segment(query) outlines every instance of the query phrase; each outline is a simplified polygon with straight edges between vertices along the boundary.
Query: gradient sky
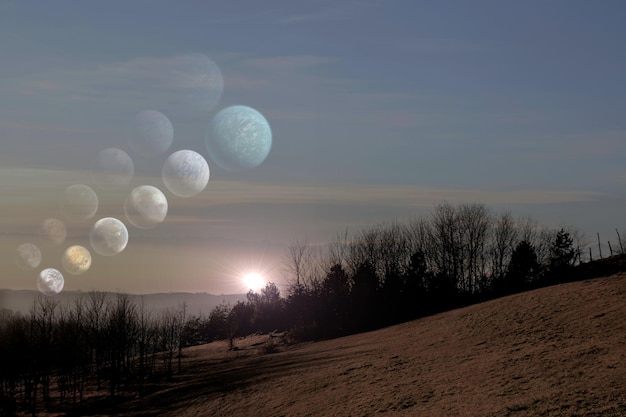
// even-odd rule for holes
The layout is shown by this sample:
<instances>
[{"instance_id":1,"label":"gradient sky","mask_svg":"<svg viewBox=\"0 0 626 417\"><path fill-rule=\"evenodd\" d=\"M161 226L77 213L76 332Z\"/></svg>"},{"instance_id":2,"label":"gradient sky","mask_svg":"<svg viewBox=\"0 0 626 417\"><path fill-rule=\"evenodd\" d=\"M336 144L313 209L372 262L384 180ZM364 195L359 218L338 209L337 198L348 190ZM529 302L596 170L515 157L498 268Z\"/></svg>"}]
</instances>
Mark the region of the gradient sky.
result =
<instances>
[{"instance_id":1,"label":"gradient sky","mask_svg":"<svg viewBox=\"0 0 626 417\"><path fill-rule=\"evenodd\" d=\"M335 1L189 1L28 2L0 0L0 246L1 288L34 288L38 271L20 271L13 262L17 244L37 240L37 229L45 217L58 217L58 199L67 185L90 182L97 151L114 146L128 151L136 163L135 185L143 183L163 188L159 175L163 159L143 161L129 151L125 126L136 112L153 107L158 92L153 77L174 57L190 53L205 53L219 65L224 78L224 94L213 112L201 114L167 114L174 126L174 142L168 152L190 148L208 157L203 141L214 112L230 105L247 105L260 111L272 126L273 146L268 158L256 170L224 172L209 159L211 178L204 192L188 200L166 193L171 208L164 223L149 231L129 227L130 241L125 251L115 257L94 256L92 270L81 276L66 275L65 289L126 291L135 293L169 291L246 292L241 276L247 269L258 269L283 286L281 270L288 245L294 241L327 242L347 228L354 233L370 225L428 214L434 205L444 201L485 203L496 213L507 209L517 216L531 216L546 226L575 225L594 243L598 231L604 240L615 240L615 228L624 229L626 173L626 52L626 4L622 1ZM42 247L45 267L60 267L60 254L66 245L83 242L88 225L77 224L62 248ZM102 203L95 219L119 212L129 188L98 196Z\"/></svg>"}]
</instances>

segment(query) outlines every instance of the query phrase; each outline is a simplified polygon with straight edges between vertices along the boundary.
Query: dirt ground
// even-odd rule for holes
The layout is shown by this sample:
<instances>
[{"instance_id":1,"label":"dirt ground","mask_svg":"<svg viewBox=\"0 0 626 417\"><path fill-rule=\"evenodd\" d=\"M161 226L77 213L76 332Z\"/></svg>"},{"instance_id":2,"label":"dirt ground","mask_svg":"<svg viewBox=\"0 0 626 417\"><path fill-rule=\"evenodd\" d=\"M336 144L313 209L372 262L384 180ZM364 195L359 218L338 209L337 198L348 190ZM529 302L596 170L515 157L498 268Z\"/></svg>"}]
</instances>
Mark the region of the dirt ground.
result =
<instances>
[{"instance_id":1,"label":"dirt ground","mask_svg":"<svg viewBox=\"0 0 626 417\"><path fill-rule=\"evenodd\" d=\"M626 273L615 276L555 286L503 298L372 332L326 341L296 345L275 344L276 349L267 349L269 335L259 335L236 341L239 351L228 351L225 341L186 349L183 373L165 388L146 397L129 401L99 415L156 416L443 416L626 416Z\"/></svg>"}]
</instances>

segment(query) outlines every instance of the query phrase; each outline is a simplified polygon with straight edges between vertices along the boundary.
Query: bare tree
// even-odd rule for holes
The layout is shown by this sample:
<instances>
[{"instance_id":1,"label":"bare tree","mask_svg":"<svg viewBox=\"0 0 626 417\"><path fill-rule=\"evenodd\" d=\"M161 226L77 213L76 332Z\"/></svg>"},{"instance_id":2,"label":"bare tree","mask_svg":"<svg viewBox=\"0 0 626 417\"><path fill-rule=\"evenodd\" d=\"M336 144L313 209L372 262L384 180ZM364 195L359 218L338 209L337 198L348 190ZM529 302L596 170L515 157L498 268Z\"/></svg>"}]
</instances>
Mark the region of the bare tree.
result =
<instances>
[{"instance_id":1,"label":"bare tree","mask_svg":"<svg viewBox=\"0 0 626 417\"><path fill-rule=\"evenodd\" d=\"M108 316L107 331L107 341L106 345L109 352L109 369L110 395L114 396L122 377L129 373L131 366L131 362L134 355L134 344L137 326L136 313L136 306L127 294L118 294L113 305L111 304Z\"/></svg>"},{"instance_id":2,"label":"bare tree","mask_svg":"<svg viewBox=\"0 0 626 417\"><path fill-rule=\"evenodd\" d=\"M407 228L407 232L411 256L416 253L419 253L423 258L424 265L427 270L434 270L433 257L433 247L431 239L432 235L430 218L426 217L418 217L410 221Z\"/></svg>"},{"instance_id":3,"label":"bare tree","mask_svg":"<svg viewBox=\"0 0 626 417\"><path fill-rule=\"evenodd\" d=\"M347 260L348 271L353 276L362 264L368 262L377 274L379 278L383 270L380 247L380 239L382 226L378 225L361 231L354 237L350 243Z\"/></svg>"},{"instance_id":4,"label":"bare tree","mask_svg":"<svg viewBox=\"0 0 626 417\"><path fill-rule=\"evenodd\" d=\"M88 332L89 342L95 362L96 388L100 390L101 384L101 374L104 357L104 347L105 337L104 326L106 318L107 296L104 292L93 291L88 293L86 310L87 332Z\"/></svg>"},{"instance_id":5,"label":"bare tree","mask_svg":"<svg viewBox=\"0 0 626 417\"><path fill-rule=\"evenodd\" d=\"M60 350L60 356L64 358L64 361L59 368L59 378L64 378L67 384L68 391L71 388L72 402L75 406L80 401L82 401L85 384L85 376L87 373L90 362L90 355L87 336L85 316L86 312L85 305L85 301L83 297L79 297L74 301L73 308L61 312L59 325L61 332L59 337L63 346ZM59 383L59 390L63 384Z\"/></svg>"},{"instance_id":6,"label":"bare tree","mask_svg":"<svg viewBox=\"0 0 626 417\"><path fill-rule=\"evenodd\" d=\"M297 288L305 284L305 279L311 268L311 264L312 252L306 238L303 241L295 240L292 244L288 246L288 251L286 255L286 261L284 273L289 281Z\"/></svg>"},{"instance_id":7,"label":"bare tree","mask_svg":"<svg viewBox=\"0 0 626 417\"><path fill-rule=\"evenodd\" d=\"M589 245L589 241L584 233L579 229L574 226L570 225L566 225L562 227L569 233L573 240L573 245L575 253L574 261L574 265L578 264L583 262L582 256L585 253L583 249Z\"/></svg>"},{"instance_id":8,"label":"bare tree","mask_svg":"<svg viewBox=\"0 0 626 417\"><path fill-rule=\"evenodd\" d=\"M176 326L177 324L176 332L178 351L177 357L178 361L178 372L181 372L181 364L182 356L183 340L184 330L185 324L187 320L187 303L183 301L183 303L179 305Z\"/></svg>"},{"instance_id":9,"label":"bare tree","mask_svg":"<svg viewBox=\"0 0 626 417\"><path fill-rule=\"evenodd\" d=\"M332 266L339 265L343 267L345 266L346 258L349 248L349 240L348 229L346 228L343 234L337 234L335 239L328 244L328 257L327 261L324 266L324 270L329 270Z\"/></svg>"},{"instance_id":10,"label":"bare tree","mask_svg":"<svg viewBox=\"0 0 626 417\"><path fill-rule=\"evenodd\" d=\"M253 313L253 306L248 303L244 303L240 301L232 307L228 315L227 323L228 325L228 331L229 347L232 351L238 349L234 344L234 340L236 336L244 334L249 331Z\"/></svg>"},{"instance_id":11,"label":"bare tree","mask_svg":"<svg viewBox=\"0 0 626 417\"><path fill-rule=\"evenodd\" d=\"M399 277L406 271L410 263L411 249L407 228L397 222L396 221L382 229L379 236L378 248L380 261L382 268L382 273L385 278L394 276Z\"/></svg>"},{"instance_id":12,"label":"bare tree","mask_svg":"<svg viewBox=\"0 0 626 417\"><path fill-rule=\"evenodd\" d=\"M527 217L518 219L519 237L518 241L525 241L530 243L535 250L537 257L537 262L541 265L546 265L549 259L550 248L555 231L551 230L544 226L542 226L535 220Z\"/></svg>"},{"instance_id":13,"label":"bare tree","mask_svg":"<svg viewBox=\"0 0 626 417\"><path fill-rule=\"evenodd\" d=\"M486 275L487 245L488 233L491 226L491 218L487 209L484 205L473 203L475 204L463 204L457 208L457 216L459 224L459 233L460 241L458 244L461 253L460 266L464 283L464 291L471 294L476 293L479 289L480 280Z\"/></svg>"},{"instance_id":14,"label":"bare tree","mask_svg":"<svg viewBox=\"0 0 626 417\"><path fill-rule=\"evenodd\" d=\"M449 203L444 203L435 207L430 217L429 230L430 253L433 264L435 274L439 277L438 279L448 281L451 285L458 286L461 281L460 270L461 249L459 246L459 225L455 208Z\"/></svg>"},{"instance_id":15,"label":"bare tree","mask_svg":"<svg viewBox=\"0 0 626 417\"><path fill-rule=\"evenodd\" d=\"M150 329L152 325L151 320L146 308L144 298L140 298L137 310L137 326L136 341L138 349L138 373L140 388L142 391L143 389L144 380L149 371L148 355L152 339Z\"/></svg>"},{"instance_id":16,"label":"bare tree","mask_svg":"<svg viewBox=\"0 0 626 417\"><path fill-rule=\"evenodd\" d=\"M491 274L492 279L500 280L504 278L514 250L518 242L520 231L513 217L509 212L505 212L495 219L492 232L490 248Z\"/></svg>"},{"instance_id":17,"label":"bare tree","mask_svg":"<svg viewBox=\"0 0 626 417\"><path fill-rule=\"evenodd\" d=\"M57 317L59 301L50 297L39 295L35 300L31 313L31 327L34 337L35 355L38 360L37 367L37 371L34 376L34 386L32 408L36 409L37 391L38 384L41 383L43 400L48 402L50 394L50 380L52 372L54 358L49 355L50 350L54 348L51 345L53 338L54 325Z\"/></svg>"}]
</instances>

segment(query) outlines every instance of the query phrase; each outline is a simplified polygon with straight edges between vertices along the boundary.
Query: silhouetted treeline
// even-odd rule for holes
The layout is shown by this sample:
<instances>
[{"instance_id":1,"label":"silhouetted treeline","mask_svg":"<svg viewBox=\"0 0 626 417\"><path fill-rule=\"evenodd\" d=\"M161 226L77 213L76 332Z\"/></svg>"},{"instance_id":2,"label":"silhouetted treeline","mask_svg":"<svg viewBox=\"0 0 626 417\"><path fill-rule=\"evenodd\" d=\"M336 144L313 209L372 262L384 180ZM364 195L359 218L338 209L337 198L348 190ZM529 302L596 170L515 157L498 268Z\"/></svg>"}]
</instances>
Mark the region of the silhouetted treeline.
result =
<instances>
[{"instance_id":1,"label":"silhouetted treeline","mask_svg":"<svg viewBox=\"0 0 626 417\"><path fill-rule=\"evenodd\" d=\"M74 410L79 416L81 407L99 399L148 393L152 384L169 380L176 372L180 372L183 347L205 343L220 339L229 339L233 348L235 338L260 331L269 332L290 325L284 316L284 300L276 286L272 282L258 293L249 292L246 302L215 307L208 316L188 316L185 305L156 314L148 311L142 303L125 294L111 296L101 292L91 292L70 305L63 305L54 297L38 296L28 315L16 314L4 309L0 317L0 416L12 416L19 412L35 415L40 411Z\"/></svg>"},{"instance_id":2,"label":"silhouetted treeline","mask_svg":"<svg viewBox=\"0 0 626 417\"><path fill-rule=\"evenodd\" d=\"M573 228L547 229L531 219L516 219L509 213L494 215L485 206L478 204L453 205L446 203L435 207L430 215L415 219L407 224L389 223L363 230L352 236L345 233L328 245L315 247L301 241L290 247L286 266L291 282L285 306L287 315L291 320L292 333L304 338L330 337L377 328L475 302L569 279L573 267L582 261L583 237Z\"/></svg>"},{"instance_id":3,"label":"silhouetted treeline","mask_svg":"<svg viewBox=\"0 0 626 417\"><path fill-rule=\"evenodd\" d=\"M109 398L122 393L141 393L153 382L171 377L177 364L174 360L179 353L186 318L184 305L176 310L167 310L158 315L148 313L141 303L133 302L125 293L109 298L104 293L92 292L69 307L60 305L56 298L41 296L37 298L29 315L5 314L0 320L0 414L10 416L19 411L35 415L41 410L53 411L77 408L85 401L91 401L102 396L105 391Z\"/></svg>"},{"instance_id":4,"label":"silhouetted treeline","mask_svg":"<svg viewBox=\"0 0 626 417\"><path fill-rule=\"evenodd\" d=\"M211 311L208 317L198 316L193 316L188 319L183 331L182 345L187 346L219 340L230 340L230 348L234 347L234 338L245 336L259 332L268 333L279 329L284 330L288 328L291 322L284 314L285 310L286 300L280 296L280 292L275 284L271 282L257 293L250 291L247 295L247 302L239 302L232 306L228 305L219 305Z\"/></svg>"},{"instance_id":5,"label":"silhouetted treeline","mask_svg":"<svg viewBox=\"0 0 626 417\"><path fill-rule=\"evenodd\" d=\"M381 225L361 231L354 236L345 233L327 245L315 246L300 242L290 246L287 255L286 272L291 281L285 298L281 298L276 286L271 283L258 294L249 292L247 302L240 302L233 307L223 306L215 309L208 318L194 318L189 329L192 335L187 342L230 339L257 332L268 332L274 329L288 330L295 339L313 339L333 337L378 328L491 298L572 279L574 266L582 262L584 241L580 233L571 228L547 229L531 219L516 219L509 213L494 215L484 206L477 204L443 205L436 206L431 215L404 224L394 223Z\"/></svg>"}]
</instances>

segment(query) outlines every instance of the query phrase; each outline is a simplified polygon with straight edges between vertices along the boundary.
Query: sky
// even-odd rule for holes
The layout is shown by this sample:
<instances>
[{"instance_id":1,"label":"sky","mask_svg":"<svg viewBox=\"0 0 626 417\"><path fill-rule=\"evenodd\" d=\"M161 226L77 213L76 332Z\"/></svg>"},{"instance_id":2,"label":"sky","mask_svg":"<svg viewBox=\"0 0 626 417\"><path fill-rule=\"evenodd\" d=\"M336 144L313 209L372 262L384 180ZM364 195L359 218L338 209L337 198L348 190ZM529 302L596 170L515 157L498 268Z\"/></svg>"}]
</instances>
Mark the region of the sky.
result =
<instances>
[{"instance_id":1,"label":"sky","mask_svg":"<svg viewBox=\"0 0 626 417\"><path fill-rule=\"evenodd\" d=\"M515 216L529 216L549 227L572 225L584 233L593 247L598 232L603 240L615 240L615 229L624 230L626 171L626 56L624 52L626 3L619 1L371 1L170 1L46 2L0 1L0 288L35 289L39 272L46 267L61 269L61 255L70 244L89 246L88 233L95 220L110 216L124 221L123 205L132 187L149 184L160 189L169 201L166 219L151 230L127 225L129 240L124 250L116 256L102 256L92 250L92 267L82 275L65 274L64 290L88 291L241 293L248 290L241 276L255 270L285 289L284 264L288 246L299 240L322 245L347 229L353 233L383 222L404 221L430 213L441 202L486 204L494 213L509 211ZM271 152L259 167L231 172L213 161L206 147L207 132L216 113L236 104L260 111L272 129ZM177 197L164 186L160 168L171 153L184 148L202 154L211 169L207 187L192 197ZM199 99L180 94L171 68L185 70L189 57L210 57L224 80L210 108L195 105ZM146 159L132 149L128 131L136 114L153 109L165 114L173 125L173 142L164 153ZM96 160L100 150L113 147L125 150L134 162L134 177L129 184L112 187L99 183ZM100 200L96 215L87 221L69 217L58 209L65 189L74 184L89 185ZM16 248L27 241L39 245L44 259L36 269L24 271L15 265ZM59 246L41 241L41 224L47 218L64 219L69 234Z\"/></svg>"}]
</instances>

